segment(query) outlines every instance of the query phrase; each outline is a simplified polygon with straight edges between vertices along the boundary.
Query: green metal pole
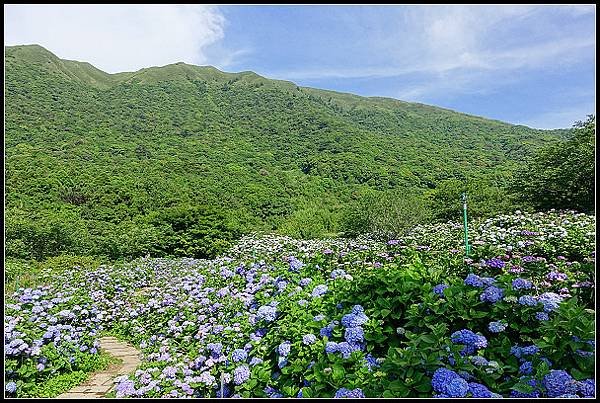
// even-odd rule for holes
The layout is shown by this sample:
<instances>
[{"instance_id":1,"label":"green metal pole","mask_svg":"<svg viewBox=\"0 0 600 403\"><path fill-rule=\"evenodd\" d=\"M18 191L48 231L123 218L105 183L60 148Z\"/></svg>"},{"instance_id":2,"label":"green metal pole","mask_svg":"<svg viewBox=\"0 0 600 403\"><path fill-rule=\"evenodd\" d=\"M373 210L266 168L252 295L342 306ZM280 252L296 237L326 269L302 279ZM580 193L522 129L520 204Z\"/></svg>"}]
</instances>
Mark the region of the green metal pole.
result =
<instances>
[{"instance_id":1,"label":"green metal pole","mask_svg":"<svg viewBox=\"0 0 600 403\"><path fill-rule=\"evenodd\" d=\"M467 212L467 198L466 193L462 193L463 208L464 228L465 249L465 253L467 257L470 255L470 246L468 240L468 233Z\"/></svg>"}]
</instances>

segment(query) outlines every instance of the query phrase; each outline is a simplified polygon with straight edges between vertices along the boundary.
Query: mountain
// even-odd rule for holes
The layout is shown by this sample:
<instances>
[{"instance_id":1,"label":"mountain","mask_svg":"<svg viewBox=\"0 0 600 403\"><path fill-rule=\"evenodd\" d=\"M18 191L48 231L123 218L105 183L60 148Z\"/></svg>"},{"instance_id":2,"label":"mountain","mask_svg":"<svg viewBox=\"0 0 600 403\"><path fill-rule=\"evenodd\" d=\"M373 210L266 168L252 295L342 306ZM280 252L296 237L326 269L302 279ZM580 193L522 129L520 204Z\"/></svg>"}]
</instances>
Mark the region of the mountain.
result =
<instances>
[{"instance_id":1,"label":"mountain","mask_svg":"<svg viewBox=\"0 0 600 403\"><path fill-rule=\"evenodd\" d=\"M267 79L252 72L226 73L215 68L179 63L108 75L88 63L62 60L39 45L5 46L5 129L7 240L13 243L7 254L40 257L60 251L76 251L120 256L147 253L210 255L201 239L221 239L218 234L229 233L225 240L251 230L273 230L303 236L340 232L340 218L349 205L365 193L395 191L428 194L449 178L482 178L499 181L541 146L568 138L569 130L538 130L426 105L378 97L367 97L297 86L292 82Z\"/></svg>"}]
</instances>

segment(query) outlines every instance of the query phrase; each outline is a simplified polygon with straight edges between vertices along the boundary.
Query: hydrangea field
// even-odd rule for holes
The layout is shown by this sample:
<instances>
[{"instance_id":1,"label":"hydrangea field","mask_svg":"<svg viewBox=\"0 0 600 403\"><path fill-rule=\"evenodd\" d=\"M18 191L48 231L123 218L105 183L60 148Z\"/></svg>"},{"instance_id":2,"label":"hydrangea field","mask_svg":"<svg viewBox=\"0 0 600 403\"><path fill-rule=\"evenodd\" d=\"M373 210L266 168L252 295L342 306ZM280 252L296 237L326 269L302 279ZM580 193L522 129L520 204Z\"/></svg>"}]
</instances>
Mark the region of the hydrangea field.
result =
<instances>
[{"instance_id":1,"label":"hydrangea field","mask_svg":"<svg viewBox=\"0 0 600 403\"><path fill-rule=\"evenodd\" d=\"M245 237L225 255L213 260L146 258L112 266L104 265L85 270L77 267L59 276L49 273L43 286L23 289L5 297L5 395L15 397L31 396L36 383L78 369L99 354L97 338L108 333L131 343L143 353L142 364L133 374L117 379L115 397L592 397L595 393L595 216L568 212L531 213L518 212L482 221L470 228L472 254L465 260L462 225L451 223L416 227L404 238L382 242L369 239L299 240L271 235Z\"/></svg>"}]
</instances>

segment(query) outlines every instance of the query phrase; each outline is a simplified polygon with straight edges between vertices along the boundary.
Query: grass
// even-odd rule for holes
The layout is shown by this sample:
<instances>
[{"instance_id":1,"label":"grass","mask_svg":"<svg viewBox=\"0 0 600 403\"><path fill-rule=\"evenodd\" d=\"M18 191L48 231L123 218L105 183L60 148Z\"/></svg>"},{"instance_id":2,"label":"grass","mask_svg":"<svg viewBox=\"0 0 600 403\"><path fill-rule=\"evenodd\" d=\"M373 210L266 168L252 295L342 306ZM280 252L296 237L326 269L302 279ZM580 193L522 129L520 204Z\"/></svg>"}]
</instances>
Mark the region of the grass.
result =
<instances>
[{"instance_id":1,"label":"grass","mask_svg":"<svg viewBox=\"0 0 600 403\"><path fill-rule=\"evenodd\" d=\"M106 369L112 364L118 364L122 360L102 351L92 360L88 361L86 366L83 370L73 371L74 372L60 374L47 379L28 390L24 397L32 397L53 398L81 384L90 379L92 373Z\"/></svg>"}]
</instances>

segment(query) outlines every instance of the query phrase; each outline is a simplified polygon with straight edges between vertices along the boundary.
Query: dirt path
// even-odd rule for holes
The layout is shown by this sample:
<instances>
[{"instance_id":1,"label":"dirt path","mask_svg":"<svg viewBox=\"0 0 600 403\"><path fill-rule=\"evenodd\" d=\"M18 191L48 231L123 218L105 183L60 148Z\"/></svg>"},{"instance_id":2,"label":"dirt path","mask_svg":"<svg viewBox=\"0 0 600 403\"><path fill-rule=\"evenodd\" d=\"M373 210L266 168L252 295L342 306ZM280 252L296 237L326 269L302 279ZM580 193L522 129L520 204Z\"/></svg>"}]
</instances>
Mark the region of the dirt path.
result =
<instances>
[{"instance_id":1,"label":"dirt path","mask_svg":"<svg viewBox=\"0 0 600 403\"><path fill-rule=\"evenodd\" d=\"M87 381L83 384L75 387L68 391L58 396L58 398L71 398L75 399L84 398L103 398L114 386L114 379L115 377L132 373L141 362L139 358L140 352L130 345L120 341L113 337L101 337L99 340L100 344L100 348L112 355L120 358L123 362L119 365L111 365L106 370L96 373Z\"/></svg>"}]
</instances>

